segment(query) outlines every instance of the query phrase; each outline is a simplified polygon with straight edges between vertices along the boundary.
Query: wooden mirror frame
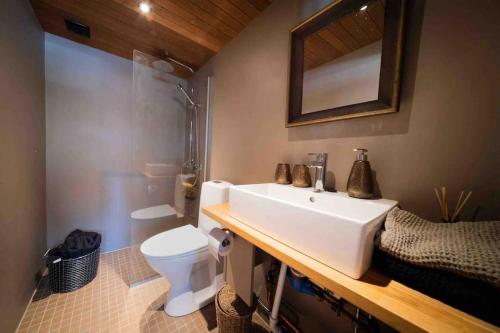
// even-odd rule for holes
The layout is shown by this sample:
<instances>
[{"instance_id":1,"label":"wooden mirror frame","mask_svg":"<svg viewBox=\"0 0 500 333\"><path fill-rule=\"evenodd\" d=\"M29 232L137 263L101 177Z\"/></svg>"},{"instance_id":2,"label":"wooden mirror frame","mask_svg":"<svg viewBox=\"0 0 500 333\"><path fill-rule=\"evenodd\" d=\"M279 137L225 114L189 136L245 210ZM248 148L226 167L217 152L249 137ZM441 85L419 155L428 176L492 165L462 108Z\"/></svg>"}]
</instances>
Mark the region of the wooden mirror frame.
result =
<instances>
[{"instance_id":1,"label":"wooden mirror frame","mask_svg":"<svg viewBox=\"0 0 500 333\"><path fill-rule=\"evenodd\" d=\"M336 20L356 10L365 4L367 0L339 0L328 6L296 27L291 32L291 45L288 108L286 127L290 127L361 117L397 112L399 105L399 93L404 20L405 0L385 0L384 26L382 40L381 65L380 69L378 98L375 100L302 114L303 77L304 73L304 42L306 37L319 30Z\"/></svg>"}]
</instances>

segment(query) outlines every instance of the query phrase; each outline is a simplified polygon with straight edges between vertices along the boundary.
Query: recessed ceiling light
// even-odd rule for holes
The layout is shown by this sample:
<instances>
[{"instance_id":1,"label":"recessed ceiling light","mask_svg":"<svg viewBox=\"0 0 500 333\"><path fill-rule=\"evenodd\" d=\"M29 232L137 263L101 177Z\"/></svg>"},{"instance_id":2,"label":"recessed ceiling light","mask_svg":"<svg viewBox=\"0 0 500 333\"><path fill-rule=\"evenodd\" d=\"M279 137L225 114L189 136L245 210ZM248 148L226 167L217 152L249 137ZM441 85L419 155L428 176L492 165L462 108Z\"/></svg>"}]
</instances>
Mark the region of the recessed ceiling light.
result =
<instances>
[{"instance_id":1,"label":"recessed ceiling light","mask_svg":"<svg viewBox=\"0 0 500 333\"><path fill-rule=\"evenodd\" d=\"M145 14L149 13L151 9L151 5L149 3L145 2L140 2L139 6L139 10L143 13Z\"/></svg>"},{"instance_id":2,"label":"recessed ceiling light","mask_svg":"<svg viewBox=\"0 0 500 333\"><path fill-rule=\"evenodd\" d=\"M361 11L365 11L368 7L369 6L365 5L361 7L360 10Z\"/></svg>"}]
</instances>

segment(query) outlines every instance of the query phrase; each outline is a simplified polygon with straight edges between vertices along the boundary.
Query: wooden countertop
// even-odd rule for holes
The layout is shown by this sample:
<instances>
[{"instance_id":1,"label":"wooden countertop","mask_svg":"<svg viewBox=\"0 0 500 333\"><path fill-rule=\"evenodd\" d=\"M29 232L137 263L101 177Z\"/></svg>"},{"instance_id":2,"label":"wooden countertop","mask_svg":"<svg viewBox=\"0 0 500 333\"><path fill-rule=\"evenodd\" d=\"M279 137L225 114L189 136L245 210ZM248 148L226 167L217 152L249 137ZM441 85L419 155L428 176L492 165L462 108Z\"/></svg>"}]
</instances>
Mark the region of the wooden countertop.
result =
<instances>
[{"instance_id":1,"label":"wooden countertop","mask_svg":"<svg viewBox=\"0 0 500 333\"><path fill-rule=\"evenodd\" d=\"M313 281L329 289L341 297L398 330L404 332L500 332L500 328L458 310L408 287L374 270L370 270L359 280L353 279L323 264L256 230L229 216L229 203L203 208L203 212L228 229L269 254L309 277Z\"/></svg>"}]
</instances>

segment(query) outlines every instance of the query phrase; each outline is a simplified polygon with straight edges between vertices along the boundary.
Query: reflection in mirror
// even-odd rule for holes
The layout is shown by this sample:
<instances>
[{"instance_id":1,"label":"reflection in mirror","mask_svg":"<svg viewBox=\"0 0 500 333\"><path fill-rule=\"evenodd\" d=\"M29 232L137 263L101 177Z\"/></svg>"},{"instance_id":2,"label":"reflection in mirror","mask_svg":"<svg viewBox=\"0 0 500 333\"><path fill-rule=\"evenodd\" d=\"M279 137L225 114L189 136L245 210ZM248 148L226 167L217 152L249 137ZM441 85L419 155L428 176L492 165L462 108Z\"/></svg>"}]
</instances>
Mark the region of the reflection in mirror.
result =
<instances>
[{"instance_id":1,"label":"reflection in mirror","mask_svg":"<svg viewBox=\"0 0 500 333\"><path fill-rule=\"evenodd\" d=\"M398 111L401 61L406 0L339 0L333 2L291 30L291 44L287 126L289 127L393 113Z\"/></svg>"},{"instance_id":2,"label":"reflection in mirror","mask_svg":"<svg viewBox=\"0 0 500 333\"><path fill-rule=\"evenodd\" d=\"M304 62L302 108L302 114L376 100L378 97L384 25L384 2L380 0L372 0L355 10L330 23L324 27L307 36L304 41Z\"/></svg>"}]
</instances>

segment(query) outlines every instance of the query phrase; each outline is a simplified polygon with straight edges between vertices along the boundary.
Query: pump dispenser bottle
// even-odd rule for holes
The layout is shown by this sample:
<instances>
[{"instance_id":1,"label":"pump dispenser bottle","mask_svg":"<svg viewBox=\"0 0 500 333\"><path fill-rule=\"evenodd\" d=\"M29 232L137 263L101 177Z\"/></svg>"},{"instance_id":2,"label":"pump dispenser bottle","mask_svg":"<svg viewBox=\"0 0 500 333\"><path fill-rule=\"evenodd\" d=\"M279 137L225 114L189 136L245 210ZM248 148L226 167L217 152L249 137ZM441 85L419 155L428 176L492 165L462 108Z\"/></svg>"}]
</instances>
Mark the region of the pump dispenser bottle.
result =
<instances>
[{"instance_id":1,"label":"pump dispenser bottle","mask_svg":"<svg viewBox=\"0 0 500 333\"><path fill-rule=\"evenodd\" d=\"M366 199L373 197L373 183L371 167L366 154L367 150L362 148L358 148L353 150L357 153L357 157L353 164L347 185L347 191L349 196L357 198Z\"/></svg>"}]
</instances>

